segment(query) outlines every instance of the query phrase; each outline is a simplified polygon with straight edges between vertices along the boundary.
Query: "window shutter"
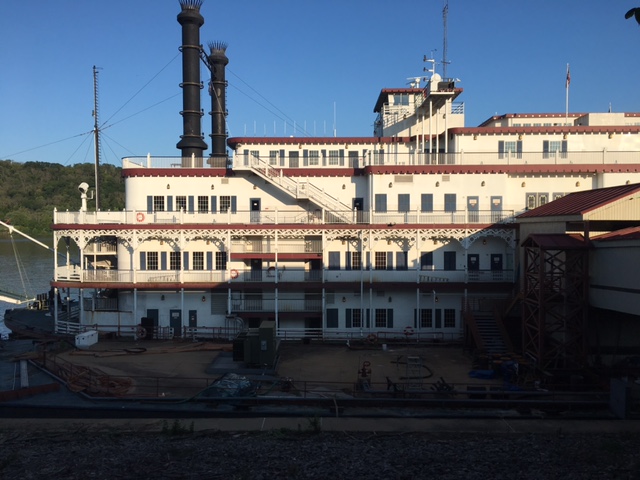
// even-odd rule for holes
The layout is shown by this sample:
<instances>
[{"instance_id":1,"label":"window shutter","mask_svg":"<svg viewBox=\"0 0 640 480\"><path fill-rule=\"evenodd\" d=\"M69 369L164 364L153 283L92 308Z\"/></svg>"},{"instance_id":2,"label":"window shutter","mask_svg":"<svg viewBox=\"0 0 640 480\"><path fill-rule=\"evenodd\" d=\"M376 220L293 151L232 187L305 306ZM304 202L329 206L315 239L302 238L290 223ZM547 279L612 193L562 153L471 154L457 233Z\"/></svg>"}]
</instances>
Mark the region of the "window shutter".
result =
<instances>
[{"instance_id":1,"label":"window shutter","mask_svg":"<svg viewBox=\"0 0 640 480\"><path fill-rule=\"evenodd\" d=\"M303 150L303 166L307 166L309 165L308 150Z\"/></svg>"},{"instance_id":2,"label":"window shutter","mask_svg":"<svg viewBox=\"0 0 640 480\"><path fill-rule=\"evenodd\" d=\"M549 147L550 149L549 141L545 141L547 140L543 141L543 153L549 153Z\"/></svg>"},{"instance_id":3,"label":"window shutter","mask_svg":"<svg viewBox=\"0 0 640 480\"><path fill-rule=\"evenodd\" d=\"M167 210L168 212L172 212L173 210L173 196L167 196Z\"/></svg>"},{"instance_id":4,"label":"window shutter","mask_svg":"<svg viewBox=\"0 0 640 480\"><path fill-rule=\"evenodd\" d=\"M562 153L567 153L568 149L568 142L567 140L563 140L561 145Z\"/></svg>"},{"instance_id":5,"label":"window shutter","mask_svg":"<svg viewBox=\"0 0 640 480\"><path fill-rule=\"evenodd\" d=\"M248 166L249 164L249 151L248 149L244 149L243 151L244 157L244 166Z\"/></svg>"},{"instance_id":6,"label":"window shutter","mask_svg":"<svg viewBox=\"0 0 640 480\"><path fill-rule=\"evenodd\" d=\"M366 309L366 328L369 329L370 327L370 309Z\"/></svg>"},{"instance_id":7,"label":"window shutter","mask_svg":"<svg viewBox=\"0 0 640 480\"><path fill-rule=\"evenodd\" d=\"M340 149L339 152L339 164L340 166L344 166L345 162L345 157L344 153L345 153L343 149Z\"/></svg>"},{"instance_id":8,"label":"window shutter","mask_svg":"<svg viewBox=\"0 0 640 480\"><path fill-rule=\"evenodd\" d=\"M418 327L418 313L417 309L414 309L414 329L417 329Z\"/></svg>"},{"instance_id":9,"label":"window shutter","mask_svg":"<svg viewBox=\"0 0 640 480\"><path fill-rule=\"evenodd\" d=\"M352 328L352 310L350 309L346 309L346 315L345 324L345 328Z\"/></svg>"},{"instance_id":10,"label":"window shutter","mask_svg":"<svg viewBox=\"0 0 640 480\"><path fill-rule=\"evenodd\" d=\"M160 269L163 270L167 270L167 253L165 252L160 252L160 258L161 262Z\"/></svg>"},{"instance_id":11,"label":"window shutter","mask_svg":"<svg viewBox=\"0 0 640 480\"><path fill-rule=\"evenodd\" d=\"M211 196L211 203L210 207L211 209L211 213L216 213L217 211L217 197L215 196Z\"/></svg>"},{"instance_id":12,"label":"window shutter","mask_svg":"<svg viewBox=\"0 0 640 480\"><path fill-rule=\"evenodd\" d=\"M189 252L183 252L183 270L189 270Z\"/></svg>"},{"instance_id":13,"label":"window shutter","mask_svg":"<svg viewBox=\"0 0 640 480\"><path fill-rule=\"evenodd\" d=\"M194 213L194 196L189 196L188 199L188 212L190 213Z\"/></svg>"},{"instance_id":14,"label":"window shutter","mask_svg":"<svg viewBox=\"0 0 640 480\"><path fill-rule=\"evenodd\" d=\"M516 147L517 149L517 153L519 157L520 159L523 151L523 142L521 141L517 141Z\"/></svg>"},{"instance_id":15,"label":"window shutter","mask_svg":"<svg viewBox=\"0 0 640 480\"><path fill-rule=\"evenodd\" d=\"M207 252L206 253L206 269L208 270L212 270L213 260L213 252L209 251Z\"/></svg>"},{"instance_id":16,"label":"window shutter","mask_svg":"<svg viewBox=\"0 0 640 480\"><path fill-rule=\"evenodd\" d=\"M393 309L387 309L387 328L393 328Z\"/></svg>"},{"instance_id":17,"label":"window shutter","mask_svg":"<svg viewBox=\"0 0 640 480\"><path fill-rule=\"evenodd\" d=\"M499 141L498 144L498 148L499 158L503 158L505 151L505 142L503 141Z\"/></svg>"},{"instance_id":18,"label":"window shutter","mask_svg":"<svg viewBox=\"0 0 640 480\"><path fill-rule=\"evenodd\" d=\"M237 213L237 197L235 196L231 196L231 213Z\"/></svg>"},{"instance_id":19,"label":"window shutter","mask_svg":"<svg viewBox=\"0 0 640 480\"><path fill-rule=\"evenodd\" d=\"M345 252L345 269L347 270L351 270L351 252Z\"/></svg>"},{"instance_id":20,"label":"window shutter","mask_svg":"<svg viewBox=\"0 0 640 480\"><path fill-rule=\"evenodd\" d=\"M279 153L280 157L280 166L285 166L285 150L283 149L281 149Z\"/></svg>"},{"instance_id":21,"label":"window shutter","mask_svg":"<svg viewBox=\"0 0 640 480\"><path fill-rule=\"evenodd\" d=\"M371 256L369 251L367 251L366 254L366 264L364 269L369 270L370 270L371 261Z\"/></svg>"},{"instance_id":22,"label":"window shutter","mask_svg":"<svg viewBox=\"0 0 640 480\"><path fill-rule=\"evenodd\" d=\"M140 252L140 270L146 270L146 252Z\"/></svg>"},{"instance_id":23,"label":"window shutter","mask_svg":"<svg viewBox=\"0 0 640 480\"><path fill-rule=\"evenodd\" d=\"M326 149L322 149L321 151L322 159L322 166L326 166L326 161L327 163L326 157L326 153L327 153Z\"/></svg>"},{"instance_id":24,"label":"window shutter","mask_svg":"<svg viewBox=\"0 0 640 480\"><path fill-rule=\"evenodd\" d=\"M151 214L152 212L153 214L153 197L151 196L147 196L147 213Z\"/></svg>"},{"instance_id":25,"label":"window shutter","mask_svg":"<svg viewBox=\"0 0 640 480\"><path fill-rule=\"evenodd\" d=\"M389 251L388 253L387 251L387 265L386 269L389 270L393 270L393 264L394 266L393 259L393 252Z\"/></svg>"}]
</instances>

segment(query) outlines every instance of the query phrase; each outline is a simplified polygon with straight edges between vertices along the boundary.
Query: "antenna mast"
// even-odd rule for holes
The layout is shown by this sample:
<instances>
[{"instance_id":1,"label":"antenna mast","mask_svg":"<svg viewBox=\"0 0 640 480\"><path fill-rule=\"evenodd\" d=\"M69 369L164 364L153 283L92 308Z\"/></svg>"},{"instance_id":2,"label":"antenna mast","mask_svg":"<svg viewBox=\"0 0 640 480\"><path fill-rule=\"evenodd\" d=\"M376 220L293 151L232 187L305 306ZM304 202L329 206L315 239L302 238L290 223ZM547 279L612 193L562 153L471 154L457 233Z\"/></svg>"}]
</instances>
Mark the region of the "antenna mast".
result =
<instances>
[{"instance_id":1,"label":"antenna mast","mask_svg":"<svg viewBox=\"0 0 640 480\"><path fill-rule=\"evenodd\" d=\"M100 147L99 126L98 103L98 68L94 64L93 69L94 101L94 108L93 112L94 120L94 129L95 161L95 203L96 211L99 211L99 193L100 175L99 171L100 157Z\"/></svg>"},{"instance_id":2,"label":"antenna mast","mask_svg":"<svg viewBox=\"0 0 640 480\"><path fill-rule=\"evenodd\" d=\"M447 34L447 28L448 6L448 0L445 0L445 4L442 12L443 18L443 56L442 60L443 70L443 79L449 78L447 76L447 66L450 62L447 59L447 51L448 47Z\"/></svg>"}]
</instances>

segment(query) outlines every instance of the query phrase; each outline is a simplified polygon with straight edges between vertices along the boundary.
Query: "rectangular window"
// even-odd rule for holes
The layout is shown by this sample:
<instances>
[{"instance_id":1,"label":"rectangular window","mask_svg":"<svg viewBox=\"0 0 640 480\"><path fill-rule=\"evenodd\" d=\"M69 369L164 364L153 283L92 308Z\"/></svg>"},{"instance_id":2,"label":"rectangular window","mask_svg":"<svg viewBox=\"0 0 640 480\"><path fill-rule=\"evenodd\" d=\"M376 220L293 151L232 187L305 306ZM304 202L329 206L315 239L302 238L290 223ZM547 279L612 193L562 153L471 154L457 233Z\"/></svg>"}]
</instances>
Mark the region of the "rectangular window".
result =
<instances>
[{"instance_id":1,"label":"rectangular window","mask_svg":"<svg viewBox=\"0 0 640 480\"><path fill-rule=\"evenodd\" d=\"M456 320L455 309L444 309L444 328L455 328L456 324Z\"/></svg>"},{"instance_id":2,"label":"rectangular window","mask_svg":"<svg viewBox=\"0 0 640 480\"><path fill-rule=\"evenodd\" d=\"M433 310L431 309L421 309L420 312L420 328L433 328Z\"/></svg>"},{"instance_id":3,"label":"rectangular window","mask_svg":"<svg viewBox=\"0 0 640 480\"><path fill-rule=\"evenodd\" d=\"M309 165L312 166L318 166L319 164L319 151L315 150L310 150L309 153Z\"/></svg>"},{"instance_id":4,"label":"rectangular window","mask_svg":"<svg viewBox=\"0 0 640 480\"><path fill-rule=\"evenodd\" d=\"M269 152L269 165L276 166L277 166L278 162L278 151L274 150L270 151Z\"/></svg>"},{"instance_id":5,"label":"rectangular window","mask_svg":"<svg viewBox=\"0 0 640 480\"><path fill-rule=\"evenodd\" d=\"M339 270L340 268L340 252L329 252L329 259L328 257L329 262L328 269L331 270Z\"/></svg>"},{"instance_id":6,"label":"rectangular window","mask_svg":"<svg viewBox=\"0 0 640 480\"><path fill-rule=\"evenodd\" d=\"M398 212L409 212L410 210L410 194L398 194Z\"/></svg>"},{"instance_id":7,"label":"rectangular window","mask_svg":"<svg viewBox=\"0 0 640 480\"><path fill-rule=\"evenodd\" d=\"M364 326L362 320L362 311L359 309L346 309L346 328L363 328Z\"/></svg>"},{"instance_id":8,"label":"rectangular window","mask_svg":"<svg viewBox=\"0 0 640 480\"><path fill-rule=\"evenodd\" d=\"M172 270L180 270L181 268L181 257L180 252L172 252L174 251L170 252L169 261L169 269Z\"/></svg>"},{"instance_id":9,"label":"rectangular window","mask_svg":"<svg viewBox=\"0 0 640 480\"><path fill-rule=\"evenodd\" d=\"M227 252L225 251L219 251L215 253L215 269L218 270L226 270L227 266Z\"/></svg>"},{"instance_id":10,"label":"rectangular window","mask_svg":"<svg viewBox=\"0 0 640 480\"><path fill-rule=\"evenodd\" d=\"M195 270L204 270L204 252L193 252L192 255L192 269Z\"/></svg>"},{"instance_id":11,"label":"rectangular window","mask_svg":"<svg viewBox=\"0 0 640 480\"><path fill-rule=\"evenodd\" d=\"M375 252L374 261L374 269L377 270L386 270L387 266L387 252Z\"/></svg>"},{"instance_id":12,"label":"rectangular window","mask_svg":"<svg viewBox=\"0 0 640 480\"><path fill-rule=\"evenodd\" d=\"M387 326L387 310L385 309L375 309L375 327L378 328L386 328Z\"/></svg>"},{"instance_id":13,"label":"rectangular window","mask_svg":"<svg viewBox=\"0 0 640 480\"><path fill-rule=\"evenodd\" d=\"M339 326L339 322L338 309L331 308L327 308L329 309L326 309L326 327L329 328L338 328Z\"/></svg>"},{"instance_id":14,"label":"rectangular window","mask_svg":"<svg viewBox=\"0 0 640 480\"><path fill-rule=\"evenodd\" d=\"M404 251L400 251L402 252L396 252L396 270L408 270L407 259L408 261L408 252Z\"/></svg>"},{"instance_id":15,"label":"rectangular window","mask_svg":"<svg viewBox=\"0 0 640 480\"><path fill-rule=\"evenodd\" d=\"M349 252L349 253L351 260L351 269L354 270L361 270L362 266L362 257L361 252Z\"/></svg>"},{"instance_id":16,"label":"rectangular window","mask_svg":"<svg viewBox=\"0 0 640 480\"><path fill-rule=\"evenodd\" d=\"M198 213L207 213L209 209L209 197L207 196L198 196L197 199L197 203Z\"/></svg>"},{"instance_id":17,"label":"rectangular window","mask_svg":"<svg viewBox=\"0 0 640 480\"><path fill-rule=\"evenodd\" d=\"M444 208L446 212L455 212L456 210L456 194L445 194L444 197L444 204L445 202Z\"/></svg>"},{"instance_id":18,"label":"rectangular window","mask_svg":"<svg viewBox=\"0 0 640 480\"><path fill-rule=\"evenodd\" d=\"M421 270L432 270L433 268L433 252L421 252L420 257L420 266Z\"/></svg>"},{"instance_id":19,"label":"rectangular window","mask_svg":"<svg viewBox=\"0 0 640 480\"><path fill-rule=\"evenodd\" d=\"M375 204L375 211L378 213L386 213L387 211L387 195L385 194L375 194L375 200L374 198Z\"/></svg>"},{"instance_id":20,"label":"rectangular window","mask_svg":"<svg viewBox=\"0 0 640 480\"><path fill-rule=\"evenodd\" d=\"M337 166L339 165L340 157L339 150L329 150L329 165L332 166Z\"/></svg>"},{"instance_id":21,"label":"rectangular window","mask_svg":"<svg viewBox=\"0 0 640 480\"><path fill-rule=\"evenodd\" d=\"M444 270L456 270L456 252L454 251L445 251L444 254Z\"/></svg>"},{"instance_id":22,"label":"rectangular window","mask_svg":"<svg viewBox=\"0 0 640 480\"><path fill-rule=\"evenodd\" d=\"M157 270L159 269L158 252L147 252L146 257L147 270Z\"/></svg>"},{"instance_id":23,"label":"rectangular window","mask_svg":"<svg viewBox=\"0 0 640 480\"><path fill-rule=\"evenodd\" d=\"M219 212L222 213L227 213L231 205L231 197L229 196L220 196L220 208Z\"/></svg>"},{"instance_id":24,"label":"rectangular window","mask_svg":"<svg viewBox=\"0 0 640 480\"><path fill-rule=\"evenodd\" d=\"M153 210L157 212L161 212L165 210L165 197L163 196L154 196L153 199Z\"/></svg>"},{"instance_id":25,"label":"rectangular window","mask_svg":"<svg viewBox=\"0 0 640 480\"><path fill-rule=\"evenodd\" d=\"M425 193L421 194L421 212L433 212L433 194L429 193Z\"/></svg>"},{"instance_id":26,"label":"rectangular window","mask_svg":"<svg viewBox=\"0 0 640 480\"><path fill-rule=\"evenodd\" d=\"M179 211L186 211L187 207L187 197L185 196L176 196L176 210Z\"/></svg>"}]
</instances>

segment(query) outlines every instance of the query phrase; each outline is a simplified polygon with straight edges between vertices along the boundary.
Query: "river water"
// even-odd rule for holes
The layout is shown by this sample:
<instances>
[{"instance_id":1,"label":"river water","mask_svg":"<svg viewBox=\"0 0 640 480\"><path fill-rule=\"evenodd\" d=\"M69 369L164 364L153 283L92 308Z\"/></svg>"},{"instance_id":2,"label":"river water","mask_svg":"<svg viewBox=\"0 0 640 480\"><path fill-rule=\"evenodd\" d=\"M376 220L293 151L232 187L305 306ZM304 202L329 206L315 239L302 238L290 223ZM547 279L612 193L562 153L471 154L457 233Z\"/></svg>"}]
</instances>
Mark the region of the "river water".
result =
<instances>
[{"instance_id":1,"label":"river water","mask_svg":"<svg viewBox=\"0 0 640 480\"><path fill-rule=\"evenodd\" d=\"M38 294L49 292L50 282L53 278L54 262L54 253L29 240L14 233L12 238L0 237L0 289L15 294L34 297ZM27 305L17 305L0 301L0 330L3 330L4 324L3 320L5 311L12 308L20 308ZM39 238L38 240L50 246L52 245L52 237L47 238Z\"/></svg>"}]
</instances>

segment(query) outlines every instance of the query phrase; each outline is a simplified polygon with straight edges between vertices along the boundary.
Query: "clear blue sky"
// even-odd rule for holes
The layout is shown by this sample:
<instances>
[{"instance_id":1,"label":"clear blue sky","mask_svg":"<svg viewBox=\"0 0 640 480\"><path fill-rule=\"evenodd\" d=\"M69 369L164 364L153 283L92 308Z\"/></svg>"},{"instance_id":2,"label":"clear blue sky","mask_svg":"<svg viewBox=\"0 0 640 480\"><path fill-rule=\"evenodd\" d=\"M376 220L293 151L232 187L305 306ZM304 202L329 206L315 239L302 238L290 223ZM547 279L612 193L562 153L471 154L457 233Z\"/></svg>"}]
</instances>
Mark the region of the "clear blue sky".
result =
<instances>
[{"instance_id":1,"label":"clear blue sky","mask_svg":"<svg viewBox=\"0 0 640 480\"><path fill-rule=\"evenodd\" d=\"M55 162L67 165L93 161L92 136L83 134L93 129L93 98L92 65L99 65L100 119L105 125L103 141L103 161L120 165L120 157L138 155L179 156L175 146L182 132L179 46L181 41L178 0L31 0L23 2L5 0L0 3L0 159ZM441 60L443 47L442 0L395 2L379 0L204 0L201 42L222 41L228 42L228 127L230 136L293 135L293 122L316 136L332 135L335 108L338 136L372 136L373 108L381 88L406 87L407 78L423 74L423 56L432 52ZM448 76L461 79L467 126L475 126L496 113L564 112L566 64L571 68L570 111L596 111L640 111L640 26L623 16L629 8L640 5L640 0L450 0L448 20ZM211 107L209 97L203 92L202 105L206 112ZM208 115L203 120L204 135L211 133Z\"/></svg>"}]
</instances>

